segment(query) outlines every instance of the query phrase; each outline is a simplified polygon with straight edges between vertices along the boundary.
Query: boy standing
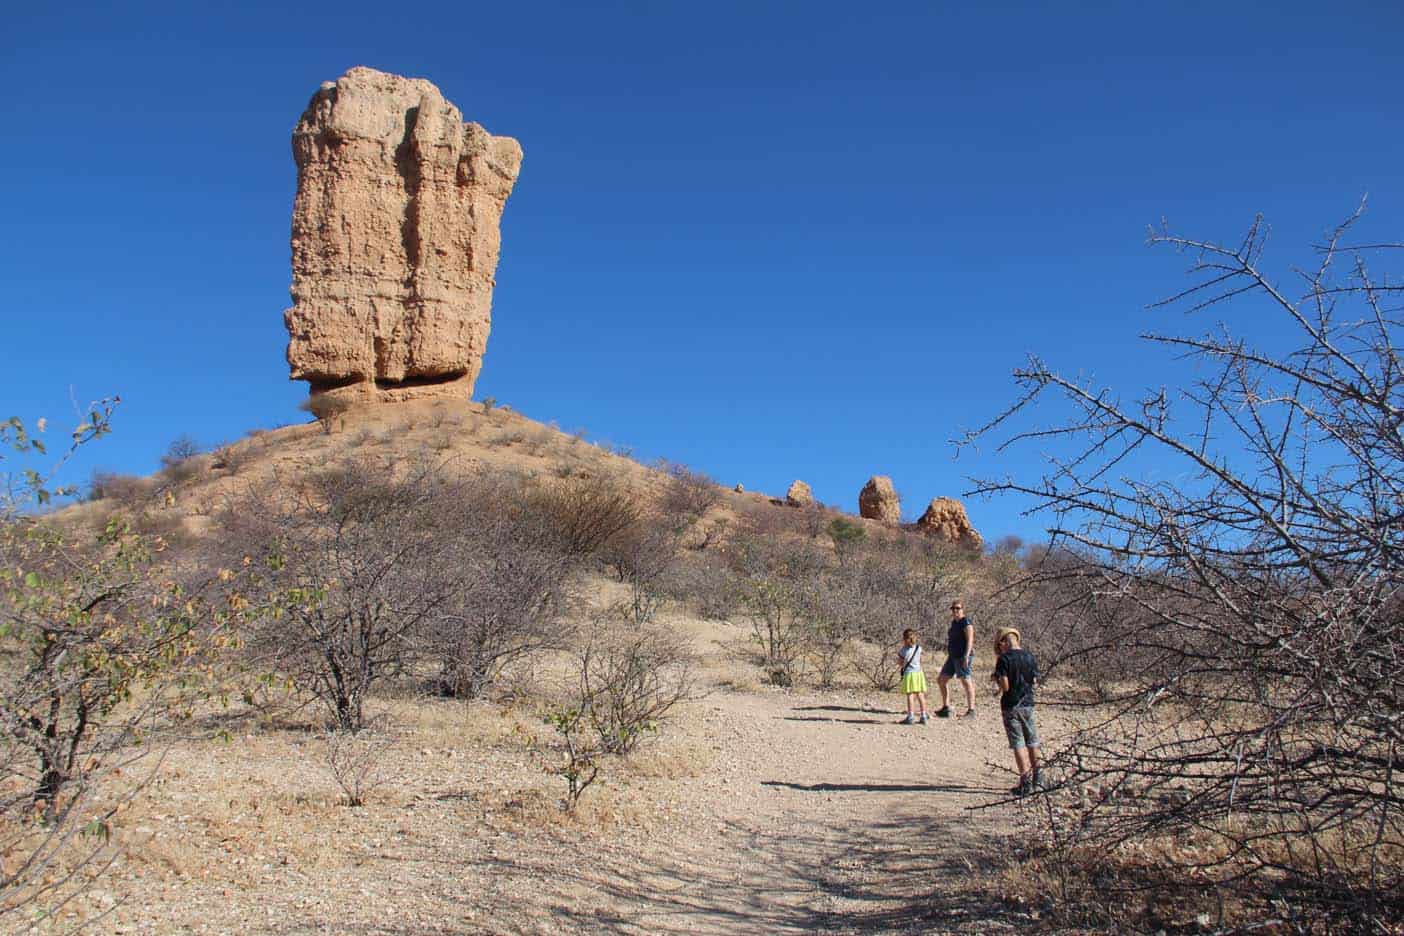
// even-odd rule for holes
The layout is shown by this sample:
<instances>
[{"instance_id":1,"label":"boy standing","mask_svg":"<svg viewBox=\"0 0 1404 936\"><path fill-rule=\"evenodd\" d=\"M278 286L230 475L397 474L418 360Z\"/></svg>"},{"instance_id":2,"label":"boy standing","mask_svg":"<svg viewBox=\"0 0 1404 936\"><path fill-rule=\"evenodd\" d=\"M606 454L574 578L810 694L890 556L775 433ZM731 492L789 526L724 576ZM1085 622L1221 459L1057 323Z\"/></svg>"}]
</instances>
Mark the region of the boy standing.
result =
<instances>
[{"instance_id":1,"label":"boy standing","mask_svg":"<svg viewBox=\"0 0 1404 936\"><path fill-rule=\"evenodd\" d=\"M1021 634L1016 628L1001 628L996 635L995 648L998 659L992 678L1001 690L1001 707L1004 726L1020 777L1019 784L1010 792L1022 797L1040 787L1039 741L1034 718L1035 685L1038 679L1037 663L1033 655L1021 647Z\"/></svg>"}]
</instances>

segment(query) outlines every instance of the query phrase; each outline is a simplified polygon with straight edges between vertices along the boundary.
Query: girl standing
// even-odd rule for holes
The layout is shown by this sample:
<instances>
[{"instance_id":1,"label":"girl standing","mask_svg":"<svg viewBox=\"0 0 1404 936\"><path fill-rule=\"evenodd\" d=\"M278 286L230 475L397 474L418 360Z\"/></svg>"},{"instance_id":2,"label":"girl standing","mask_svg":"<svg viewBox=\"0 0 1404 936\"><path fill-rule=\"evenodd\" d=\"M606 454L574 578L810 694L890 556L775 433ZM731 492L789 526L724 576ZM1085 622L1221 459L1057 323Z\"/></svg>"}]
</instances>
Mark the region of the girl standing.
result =
<instances>
[{"instance_id":1,"label":"girl standing","mask_svg":"<svg viewBox=\"0 0 1404 936\"><path fill-rule=\"evenodd\" d=\"M901 668L901 691L906 694L907 706L907 716L901 723L908 725L917 723L916 707L919 706L919 722L926 725L928 721L925 696L926 682L921 666L921 658L922 648L917 642L916 632L910 628L903 631L903 642L898 651L898 655Z\"/></svg>"}]
</instances>

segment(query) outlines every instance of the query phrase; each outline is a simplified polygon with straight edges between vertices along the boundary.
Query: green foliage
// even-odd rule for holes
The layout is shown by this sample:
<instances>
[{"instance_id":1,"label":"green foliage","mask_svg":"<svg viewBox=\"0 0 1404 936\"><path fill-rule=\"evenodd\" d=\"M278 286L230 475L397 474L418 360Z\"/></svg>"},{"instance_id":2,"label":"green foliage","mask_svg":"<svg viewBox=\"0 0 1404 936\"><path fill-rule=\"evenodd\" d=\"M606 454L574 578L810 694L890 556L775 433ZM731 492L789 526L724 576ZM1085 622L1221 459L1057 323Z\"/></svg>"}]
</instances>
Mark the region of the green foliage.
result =
<instances>
[{"instance_id":1,"label":"green foliage","mask_svg":"<svg viewBox=\"0 0 1404 936\"><path fill-rule=\"evenodd\" d=\"M54 820L70 787L79 786L125 756L124 747L140 740L159 715L184 712L213 677L210 653L230 643L230 624L248 605L232 587L236 574L226 569L214 576L214 590L170 579L155 564L155 545L113 519L94 545L72 540L52 525L17 520L0 529L0 652L11 662L0 674L0 730L9 746L28 752L33 768L17 771L46 818Z\"/></svg>"},{"instance_id":2,"label":"green foliage","mask_svg":"<svg viewBox=\"0 0 1404 936\"><path fill-rule=\"evenodd\" d=\"M75 495L77 488L72 485L54 487L52 482L57 473L79 447L109 432L112 414L121 398L112 397L91 404L88 416L71 431L69 447L43 470L27 466L20 469L18 479L0 470L0 521L32 505L47 506L57 498ZM31 432L20 418L13 416L0 422L0 462L4 461L4 450L10 450L22 457L45 456L49 453L41 436L47 431L47 420L39 418Z\"/></svg>"},{"instance_id":3,"label":"green foliage","mask_svg":"<svg viewBox=\"0 0 1404 936\"><path fill-rule=\"evenodd\" d=\"M562 806L568 811L574 811L583 793L600 775L600 763L604 753L599 746L590 721L588 705L552 709L545 714L544 721L554 729L563 749L547 764L546 771L565 780L568 792Z\"/></svg>"},{"instance_id":4,"label":"green foliage","mask_svg":"<svg viewBox=\"0 0 1404 936\"><path fill-rule=\"evenodd\" d=\"M841 558L851 554L866 538L867 534L863 524L844 517L837 517L832 520L827 529L828 534L834 545L835 549Z\"/></svg>"}]
</instances>

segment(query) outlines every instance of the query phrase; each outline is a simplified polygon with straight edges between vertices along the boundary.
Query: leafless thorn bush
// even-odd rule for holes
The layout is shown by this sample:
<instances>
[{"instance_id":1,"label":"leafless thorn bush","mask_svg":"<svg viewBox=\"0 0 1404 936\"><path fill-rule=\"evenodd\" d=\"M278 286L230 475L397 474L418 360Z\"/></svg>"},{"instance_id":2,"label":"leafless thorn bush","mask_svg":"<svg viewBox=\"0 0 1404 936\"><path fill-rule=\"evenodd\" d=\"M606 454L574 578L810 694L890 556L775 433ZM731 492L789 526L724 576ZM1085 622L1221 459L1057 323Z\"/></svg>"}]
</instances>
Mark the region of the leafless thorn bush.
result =
<instances>
[{"instance_id":1,"label":"leafless thorn bush","mask_svg":"<svg viewBox=\"0 0 1404 936\"><path fill-rule=\"evenodd\" d=\"M1300 933L1341 926L1386 933L1404 917L1404 839L1399 780L1404 747L1401 571L1404 567L1404 373L1397 353L1404 285L1370 271L1365 250L1346 241L1359 211L1318 246L1315 264L1281 285L1262 267L1267 231L1259 218L1239 244L1223 245L1154 230L1150 241L1192 255L1191 285L1153 307L1226 312L1246 303L1276 326L1256 340L1221 326L1199 336L1147 333L1145 340L1187 360L1196 368L1179 389L1159 389L1132 400L1060 373L1036 357L1015 373L1022 394L1011 408L963 441L1001 433L1000 450L1030 442L1052 452L1043 478L980 481L976 493L1022 495L1049 519L1052 546L1023 583L1062 613L1099 614L1111 629L1098 637L1088 630L1055 649L1050 660L1074 673L1095 656L1120 661L1118 680L1103 688L1110 714L1077 735L1064 756L1073 765L1067 789L1092 790L1089 801L1049 820L1062 843L1108 853L1159 841L1164 875L1237 891ZM1034 402L1066 418L1033 424ZM1384 245L1371 261L1400 249Z\"/></svg>"},{"instance_id":2,"label":"leafless thorn bush","mask_svg":"<svg viewBox=\"0 0 1404 936\"><path fill-rule=\"evenodd\" d=\"M225 513L223 534L233 548L259 557L268 581L268 600L275 610L263 619L253 642L271 665L324 706L339 728L353 732L362 728L366 695L378 681L400 674L423 653L425 634L452 606L463 590L455 532L467 525L453 506L460 502L443 478L429 466L416 466L406 477L396 478L361 460L315 474L298 490L271 489L258 492Z\"/></svg>"},{"instance_id":3,"label":"leafless thorn bush","mask_svg":"<svg viewBox=\"0 0 1404 936\"><path fill-rule=\"evenodd\" d=\"M677 705L696 696L692 672L697 659L686 640L661 627L636 624L630 608L617 608L597 618L576 653L581 704L598 736L602 752L625 755L634 750L648 735L655 733Z\"/></svg>"},{"instance_id":4,"label":"leafless thorn bush","mask_svg":"<svg viewBox=\"0 0 1404 936\"><path fill-rule=\"evenodd\" d=\"M327 769L342 792L344 805L351 807L362 807L367 797L373 790L386 784L391 778L383 761L393 747L393 740L390 736L369 731L353 732L335 729L327 734L325 752Z\"/></svg>"},{"instance_id":5,"label":"leafless thorn bush","mask_svg":"<svg viewBox=\"0 0 1404 936\"><path fill-rule=\"evenodd\" d=\"M309 397L298 405L299 409L312 415L320 424L324 433L329 434L337 427L344 428L346 414L352 407L351 402L343 397L316 394Z\"/></svg>"},{"instance_id":6,"label":"leafless thorn bush","mask_svg":"<svg viewBox=\"0 0 1404 936\"><path fill-rule=\"evenodd\" d=\"M562 551L569 556L583 557L595 554L612 538L640 521L642 512L637 495L616 478L606 475L579 476L542 482L530 496L531 508L553 525Z\"/></svg>"},{"instance_id":7,"label":"leafless thorn bush","mask_svg":"<svg viewBox=\"0 0 1404 936\"><path fill-rule=\"evenodd\" d=\"M464 522L453 531L457 588L429 629L428 645L439 666L442 691L458 698L480 698L492 687L505 667L540 649L563 645L567 638L563 615L579 557L574 552L584 541L560 536L560 514L541 512L540 492L521 479L478 477L459 489L457 497ZM559 502L547 500L546 505L559 508Z\"/></svg>"}]
</instances>

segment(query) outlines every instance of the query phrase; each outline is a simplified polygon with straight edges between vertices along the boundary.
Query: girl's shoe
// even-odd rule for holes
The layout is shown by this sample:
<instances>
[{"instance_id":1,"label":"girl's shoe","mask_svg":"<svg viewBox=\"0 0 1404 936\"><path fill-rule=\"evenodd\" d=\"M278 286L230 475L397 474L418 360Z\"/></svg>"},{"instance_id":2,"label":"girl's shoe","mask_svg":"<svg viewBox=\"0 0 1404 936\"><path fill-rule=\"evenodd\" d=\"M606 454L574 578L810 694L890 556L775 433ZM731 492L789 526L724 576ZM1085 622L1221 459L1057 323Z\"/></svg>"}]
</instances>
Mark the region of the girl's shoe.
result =
<instances>
[{"instance_id":1,"label":"girl's shoe","mask_svg":"<svg viewBox=\"0 0 1404 936\"><path fill-rule=\"evenodd\" d=\"M919 723L923 725L928 724L928 715L923 712L919 717Z\"/></svg>"},{"instance_id":2,"label":"girl's shoe","mask_svg":"<svg viewBox=\"0 0 1404 936\"><path fill-rule=\"evenodd\" d=\"M960 717L965 718L973 717L977 711L973 708L970 708L963 713Z\"/></svg>"},{"instance_id":3,"label":"girl's shoe","mask_svg":"<svg viewBox=\"0 0 1404 936\"><path fill-rule=\"evenodd\" d=\"M944 706L936 712L936 716L940 718L951 718L950 708Z\"/></svg>"},{"instance_id":4,"label":"girl's shoe","mask_svg":"<svg viewBox=\"0 0 1404 936\"><path fill-rule=\"evenodd\" d=\"M913 715L909 714L903 719L898 724L909 725L916 723Z\"/></svg>"}]
</instances>

